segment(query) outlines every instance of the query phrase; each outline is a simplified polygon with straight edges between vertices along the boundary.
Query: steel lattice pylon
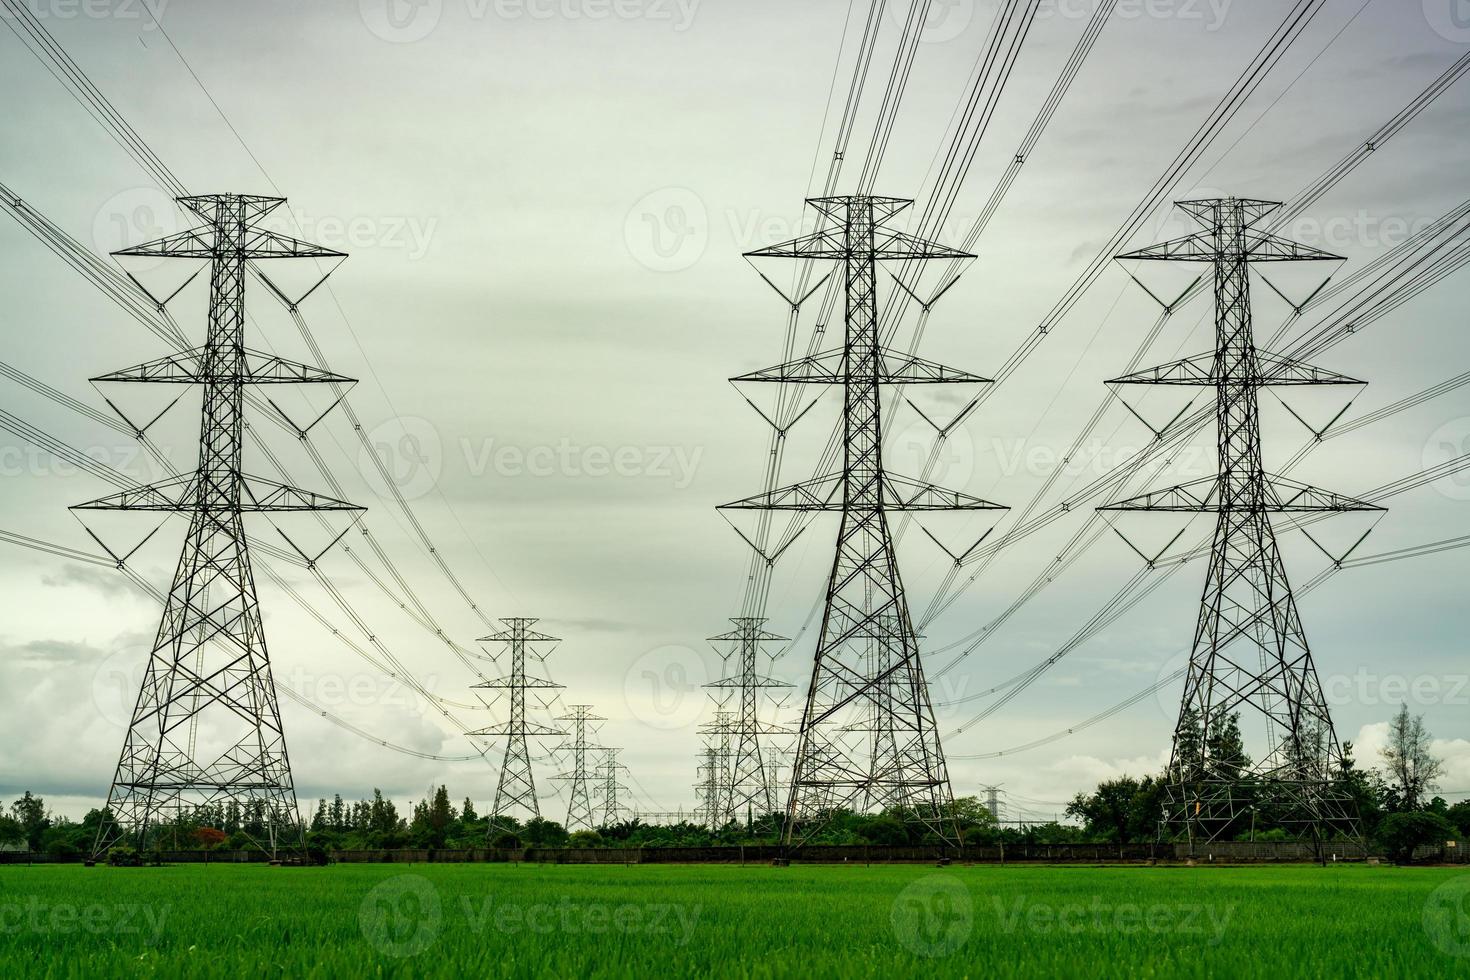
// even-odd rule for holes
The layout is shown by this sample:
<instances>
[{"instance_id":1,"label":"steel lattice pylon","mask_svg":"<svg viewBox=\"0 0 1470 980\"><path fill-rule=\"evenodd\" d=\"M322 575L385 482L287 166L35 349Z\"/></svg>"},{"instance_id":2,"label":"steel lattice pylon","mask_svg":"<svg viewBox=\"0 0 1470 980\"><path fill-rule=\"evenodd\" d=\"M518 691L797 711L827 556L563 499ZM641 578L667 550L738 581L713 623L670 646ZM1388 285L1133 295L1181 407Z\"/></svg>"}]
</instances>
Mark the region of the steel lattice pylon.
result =
<instances>
[{"instance_id":1,"label":"steel lattice pylon","mask_svg":"<svg viewBox=\"0 0 1470 980\"><path fill-rule=\"evenodd\" d=\"M1335 256L1253 227L1281 205L1274 202L1230 198L1179 202L1206 230L1123 255L1119 259L1208 262L1214 267L1216 350L1119 378L1110 383L1214 386L1215 390L1219 475L1112 504L1100 509L1218 513L1212 551L1169 767L1165 827L1187 832L1191 842L1215 840L1237 831L1256 807L1317 840L1336 832L1358 837L1356 804L1340 783L1342 755L1278 547L1271 513L1377 511L1383 508L1268 474L1263 468L1258 408L1259 388L1278 385L1361 384L1352 379L1255 347L1251 314L1249 269L1252 262L1338 260ZM1247 766L1238 754L1243 739L1227 733L1242 708L1263 733L1261 758Z\"/></svg>"},{"instance_id":2,"label":"steel lattice pylon","mask_svg":"<svg viewBox=\"0 0 1470 980\"><path fill-rule=\"evenodd\" d=\"M558 638L531 629L539 621L535 618L513 617L500 620L507 628L476 641L503 643L510 658L510 671L505 677L475 685L476 689L494 689L508 692L510 707L510 721L469 734L504 736L507 740L490 819L487 824L487 834L503 827L502 819L517 810L533 818L541 816L526 737L547 737L565 735L562 730L527 721L526 691L531 690L556 690L563 686L545 679L527 676L526 659L529 644L560 642Z\"/></svg>"},{"instance_id":3,"label":"steel lattice pylon","mask_svg":"<svg viewBox=\"0 0 1470 980\"><path fill-rule=\"evenodd\" d=\"M630 809L620 803L620 791L624 789L618 777L619 772L626 772L628 767L617 759L622 749L617 747L603 748L603 756L593 774L599 781L602 800L602 827L611 826L622 822L624 816Z\"/></svg>"},{"instance_id":4,"label":"steel lattice pylon","mask_svg":"<svg viewBox=\"0 0 1470 980\"><path fill-rule=\"evenodd\" d=\"M697 769L698 782L694 786L698 802L699 823L713 832L717 831L723 826L722 803L725 793L724 786L729 757L727 736L721 741L707 737L705 746L700 753L701 762ZM716 726L729 720L717 718Z\"/></svg>"},{"instance_id":5,"label":"steel lattice pylon","mask_svg":"<svg viewBox=\"0 0 1470 980\"><path fill-rule=\"evenodd\" d=\"M558 716L556 720L571 723L571 741L558 747L558 752L570 752L572 756L572 769L553 778L569 781L570 785L568 812L565 828L569 831L579 829L596 830L595 817L591 801L587 755L588 751L598 751L604 747L587 742L587 727L589 722L607 720L590 712L591 705L569 705L567 715Z\"/></svg>"},{"instance_id":6,"label":"steel lattice pylon","mask_svg":"<svg viewBox=\"0 0 1470 980\"><path fill-rule=\"evenodd\" d=\"M885 384L983 383L985 379L880 345L876 273L879 261L969 258L973 256L900 232L885 223L912 202L904 199L858 195L811 200L823 222L816 233L752 252L748 256L830 260L842 263L845 309L844 346L737 378L733 381L841 385L844 394L842 471L728 504L724 508L839 512L841 520L811 678L798 736L786 816L786 842L808 838L836 810L881 806L895 809L922 823L943 841L959 841L952 814L952 792L888 523L889 512L999 509L997 505L963 493L895 476L883 469L882 391ZM847 746L843 735L868 725L875 710L884 720L886 732L865 751Z\"/></svg>"},{"instance_id":7,"label":"steel lattice pylon","mask_svg":"<svg viewBox=\"0 0 1470 980\"><path fill-rule=\"evenodd\" d=\"M721 719L717 716L716 725L723 735L735 738L722 791L719 795L719 813L715 816L721 824L744 815L748 822L755 815L765 816L777 811L776 787L764 759L762 736L790 734L787 728L760 720L759 710L762 691L791 688L790 684L762 674L758 665L763 645L772 642L788 642L787 638L765 631L763 617L736 617L731 620L736 629L710 639L729 648L728 659L735 664L734 672L705 686L722 692L734 692L739 698L738 710Z\"/></svg>"},{"instance_id":8,"label":"steel lattice pylon","mask_svg":"<svg viewBox=\"0 0 1470 980\"><path fill-rule=\"evenodd\" d=\"M101 855L126 833L142 848L160 823L215 804L238 804L259 831L259 845L273 855L303 846L303 835L242 518L245 513L289 511L361 511L344 502L242 473L245 385L291 383L351 384L349 379L245 347L245 283L250 264L271 258L341 258L341 253L264 230L255 223L285 201L281 198L226 194L180 198L180 203L206 220L205 225L115 254L207 260L211 267L208 330L204 345L101 377L93 381L197 384L203 388L199 465L191 474L128 490L73 508L80 511L131 510L190 514L189 528L108 797L109 818L99 829L93 856Z\"/></svg>"}]
</instances>

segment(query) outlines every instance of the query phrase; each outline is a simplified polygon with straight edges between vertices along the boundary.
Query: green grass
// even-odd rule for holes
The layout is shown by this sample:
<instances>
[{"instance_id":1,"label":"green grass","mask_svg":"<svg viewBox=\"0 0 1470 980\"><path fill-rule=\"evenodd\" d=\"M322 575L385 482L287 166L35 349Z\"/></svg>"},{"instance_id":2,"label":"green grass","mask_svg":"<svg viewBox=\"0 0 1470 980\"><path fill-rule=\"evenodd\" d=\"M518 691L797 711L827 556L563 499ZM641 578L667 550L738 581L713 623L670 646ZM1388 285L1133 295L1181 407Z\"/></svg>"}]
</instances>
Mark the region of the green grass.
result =
<instances>
[{"instance_id":1,"label":"green grass","mask_svg":"<svg viewBox=\"0 0 1470 980\"><path fill-rule=\"evenodd\" d=\"M89 869L73 866L0 867L0 977L215 976L675 977L872 976L1128 976L1413 977L1470 975L1470 872L1362 867L1159 868L759 866L344 865L318 869L188 865L153 869Z\"/></svg>"}]
</instances>

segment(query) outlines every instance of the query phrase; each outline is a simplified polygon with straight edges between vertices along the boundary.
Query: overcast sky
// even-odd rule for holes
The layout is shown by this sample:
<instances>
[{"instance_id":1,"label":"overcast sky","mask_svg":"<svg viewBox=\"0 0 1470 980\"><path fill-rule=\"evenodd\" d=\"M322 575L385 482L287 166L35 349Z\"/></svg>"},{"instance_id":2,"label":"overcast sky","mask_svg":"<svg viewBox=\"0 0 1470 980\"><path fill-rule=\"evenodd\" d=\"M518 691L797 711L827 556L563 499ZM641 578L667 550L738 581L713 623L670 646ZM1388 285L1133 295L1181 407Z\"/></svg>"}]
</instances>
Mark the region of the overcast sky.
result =
<instances>
[{"instance_id":1,"label":"overcast sky","mask_svg":"<svg viewBox=\"0 0 1470 980\"><path fill-rule=\"evenodd\" d=\"M845 89L862 9L839 0L495 0L149 1L197 80L136 1L26 1L191 192L278 192L290 199L284 228L352 255L302 309L333 370L363 379L350 400L437 551L491 616L537 616L563 642L543 669L605 718L597 739L623 751L643 807L692 807L698 731L710 705L694 686L719 676L721 661L704 641L740 609L746 551L713 507L761 490L767 428L723 379L779 361L784 308L739 253L796 234L815 162L831 153L828 91ZM1124 1L979 244L980 260L934 310L925 355L983 375L994 373L1083 269L1277 25L1280 4ZM116 573L0 544L0 794L34 789L74 816L104 799L160 610ZM1290 197L1352 149L1467 50L1470 21L1445 0L1332 0L1174 196ZM1077 736L999 760L962 760L1055 733L1151 685L1177 667L1193 630L1204 567L1196 562L982 723L957 731L984 702L939 709L957 795L1000 783L1016 808L1047 815L1100 777L1153 772L1165 762L1180 684ZM1303 617L1341 734L1373 765L1387 719L1406 697L1451 759L1443 789L1470 790L1470 672L1463 641L1466 551L1344 572L1301 599ZM1030 499L1142 340L1157 308L1113 268L946 448L936 481L1020 508ZM0 32L0 181L91 248L105 252L185 226L164 195L10 32ZM166 348L8 219L0 223L5 362L106 411L86 378L164 354ZM1463 200L1470 93L1463 80L1288 230L1360 266ZM440 756L470 752L455 726L349 649L268 581L261 588L276 681L382 739ZM1469 354L1463 272L1321 357L1324 366L1370 380L1348 419L1462 372ZM919 196L985 38L996 3L937 0L877 185L881 194ZM1101 542L932 687L939 703L976 693L1046 658L1138 567L1139 558L1113 537ZM286 701L283 708L299 796L388 794L407 801L440 782L486 806L494 791L493 765L423 761L381 747ZM1352 495L1467 450L1470 404L1462 391L1323 445L1292 476ZM1090 2L1045 3L943 237L964 237L1085 25ZM435 621L464 645L488 632L415 538L340 414L311 437ZM97 551L66 507L109 490L1 432L0 528ZM473 675L339 551L322 564L378 638L440 698L471 702ZM926 630L925 649L941 651L992 621L1048 563L1087 515L1079 513L1008 551ZM1470 482L1450 481L1395 498L1364 553L1470 533ZM771 630L794 637L821 596L836 527L821 519L778 563L769 611ZM0 406L141 479L155 477L129 440L1 379ZM1048 504L1146 442L1149 432L1115 405L1081 474L1063 477ZM923 534L907 533L899 551L914 608L924 609L948 561ZM256 288L251 344L312 361L290 320ZM807 477L837 415L829 395L791 435L787 476ZM1146 364L1206 349L1209 310L1198 303L1174 317ZM891 469L916 473L931 439L918 415L902 409L888 443ZM154 430L179 467L192 468L198 402L187 397ZM174 520L132 560L142 576L166 588L183 528ZM1306 439L1305 429L1265 398L1266 466L1280 465ZM366 643L307 572L268 561L342 632ZM1327 561L1300 533L1282 536L1292 581L1307 582ZM187 333L202 339L206 295L196 280L170 306ZM798 686L809 675L815 629L807 630L773 668ZM301 485L322 487L300 446L262 425ZM992 522L952 516L926 525L958 550ZM1170 515L1137 515L1127 531L1161 547L1181 526ZM1313 392L1292 406L1325 422L1344 397ZM134 542L153 526L141 515L93 526ZM161 290L193 271L156 264L137 275ZM1258 288L1257 321L1275 328L1288 309ZM1133 246L1184 230L1162 210ZM889 17L875 63L886 74L900 22ZM1164 422L1184 403L1153 392L1145 412ZM167 403L161 392L126 392L140 416ZM499 708L453 711L476 728L504 715ZM1364 528L1346 519L1322 538L1349 544Z\"/></svg>"}]
</instances>

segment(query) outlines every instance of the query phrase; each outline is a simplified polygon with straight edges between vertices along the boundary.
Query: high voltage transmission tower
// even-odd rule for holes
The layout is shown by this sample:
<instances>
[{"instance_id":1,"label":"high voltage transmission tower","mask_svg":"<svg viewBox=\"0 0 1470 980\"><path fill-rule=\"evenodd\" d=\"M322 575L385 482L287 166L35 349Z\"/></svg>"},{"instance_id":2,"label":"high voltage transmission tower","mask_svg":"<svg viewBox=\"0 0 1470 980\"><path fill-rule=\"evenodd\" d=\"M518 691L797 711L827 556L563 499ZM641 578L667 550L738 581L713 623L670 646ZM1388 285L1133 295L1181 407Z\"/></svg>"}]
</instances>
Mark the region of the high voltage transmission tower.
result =
<instances>
[{"instance_id":1,"label":"high voltage transmission tower","mask_svg":"<svg viewBox=\"0 0 1470 980\"><path fill-rule=\"evenodd\" d=\"M599 750L603 747L588 742L588 722L607 720L590 712L590 705L569 705L567 715L558 716L555 720L569 722L571 726L570 736L571 740L558 747L557 752L571 752L572 762L571 770L553 778L569 781L570 785L568 813L565 826L568 831L579 829L596 830L595 820L589 787L588 752Z\"/></svg>"},{"instance_id":2,"label":"high voltage transmission tower","mask_svg":"<svg viewBox=\"0 0 1470 980\"><path fill-rule=\"evenodd\" d=\"M1270 514L1383 510L1376 506L1270 474L1263 469L1257 393L1264 386L1355 385L1361 382L1256 347L1252 324L1249 269L1258 262L1339 260L1335 256L1253 227L1281 205L1273 202L1233 198L1178 202L1206 230L1119 256L1123 260L1204 262L1214 266L1215 350L1119 378L1110 383L1208 386L1215 388L1219 475L1107 505L1103 510L1217 513L1212 552L1168 770L1165 827L1186 832L1192 845L1241 831L1241 822L1257 809L1317 840L1336 831L1358 837L1356 805L1341 783L1342 754L1278 547ZM1247 730L1259 735L1265 753L1252 764L1234 718L1244 709L1248 714Z\"/></svg>"},{"instance_id":3,"label":"high voltage transmission tower","mask_svg":"<svg viewBox=\"0 0 1470 980\"><path fill-rule=\"evenodd\" d=\"M474 688L503 690L508 693L510 704L510 721L469 734L504 736L507 740L487 833L497 828L503 818L517 810L533 818L540 814L527 738L566 735L561 730L527 720L526 692L561 689L562 685L526 674L526 661L529 644L556 643L559 639L533 630L536 618L515 617L501 619L506 628L477 641L502 643L510 657L509 673L504 677L479 684Z\"/></svg>"},{"instance_id":4,"label":"high voltage transmission tower","mask_svg":"<svg viewBox=\"0 0 1470 980\"><path fill-rule=\"evenodd\" d=\"M700 824L712 831L718 831L723 825L722 803L728 760L728 748L722 751L719 740L707 737L705 745L700 754L701 762L697 769L696 796L699 802L698 811ZM718 717L714 725L721 724Z\"/></svg>"},{"instance_id":5,"label":"high voltage transmission tower","mask_svg":"<svg viewBox=\"0 0 1470 980\"><path fill-rule=\"evenodd\" d=\"M713 748L715 752L713 757L719 764L707 772L701 767L701 782L697 792L711 830L717 829L731 819L728 808L731 789L732 740L738 728L734 713L723 709L715 711L714 719L699 728L705 738L706 750ZM707 765L711 758L703 751L701 755Z\"/></svg>"},{"instance_id":6,"label":"high voltage transmission tower","mask_svg":"<svg viewBox=\"0 0 1470 980\"><path fill-rule=\"evenodd\" d=\"M618 777L619 772L626 772L628 767L617 759L622 749L614 747L603 748L603 754L594 774L599 783L602 800L602 826L611 826L621 823L629 808L620 803L621 790L625 789Z\"/></svg>"},{"instance_id":7,"label":"high voltage transmission tower","mask_svg":"<svg viewBox=\"0 0 1470 980\"><path fill-rule=\"evenodd\" d=\"M204 219L204 225L114 254L204 260L209 262L209 307L206 339L201 346L94 379L101 382L197 384L203 391L198 468L194 472L115 494L74 508L83 511L123 510L189 514L189 527L117 767L93 853L98 856L127 833L142 848L159 825L208 807L239 806L262 848L275 857L281 849L300 850L304 840L243 522L244 513L363 510L345 502L242 473L243 396L247 384L319 383L350 384L350 379L248 348L245 343L245 291L247 272L256 261L291 258L340 258L344 254L268 231L255 223L285 202L283 198L223 194L180 198L179 203Z\"/></svg>"},{"instance_id":8,"label":"high voltage transmission tower","mask_svg":"<svg viewBox=\"0 0 1470 980\"><path fill-rule=\"evenodd\" d=\"M892 384L983 383L986 379L880 345L877 282L878 262L972 258L970 254L900 232L885 223L913 202L896 198L857 195L811 199L823 222L816 233L752 252L747 256L831 260L841 263L845 297L843 346L733 379L751 382L840 385L844 394L842 470L726 505L730 509L840 512L841 520L810 683L798 736L786 813L786 843L807 838L840 808L893 807L948 843L958 843L952 792L888 522L892 511L993 510L999 506L961 492L896 476L884 470L882 455L883 387ZM875 711L884 725L866 747L848 744L852 732L868 727Z\"/></svg>"},{"instance_id":9,"label":"high voltage transmission tower","mask_svg":"<svg viewBox=\"0 0 1470 980\"><path fill-rule=\"evenodd\" d=\"M748 822L756 815L764 817L777 811L776 788L765 760L762 745L763 735L790 734L785 727L760 720L759 713L763 691L786 689L792 685L763 674L759 666L764 644L788 640L764 629L765 619L756 617L732 617L735 630L710 638L712 642L724 645L722 653L733 667L724 677L705 686L739 698L738 710L717 721L726 737L734 740L723 791L719 798L719 820L721 824L744 815Z\"/></svg>"}]
</instances>

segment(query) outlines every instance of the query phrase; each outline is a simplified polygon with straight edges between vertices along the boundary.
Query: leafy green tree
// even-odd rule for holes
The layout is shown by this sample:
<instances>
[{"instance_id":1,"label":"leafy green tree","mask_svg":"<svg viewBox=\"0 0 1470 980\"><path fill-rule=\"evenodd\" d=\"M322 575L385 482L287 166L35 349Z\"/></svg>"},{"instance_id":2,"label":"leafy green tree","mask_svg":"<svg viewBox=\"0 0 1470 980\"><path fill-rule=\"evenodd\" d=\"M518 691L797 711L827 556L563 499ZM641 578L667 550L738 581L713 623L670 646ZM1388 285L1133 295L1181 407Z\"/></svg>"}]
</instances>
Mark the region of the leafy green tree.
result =
<instances>
[{"instance_id":1,"label":"leafy green tree","mask_svg":"<svg viewBox=\"0 0 1470 980\"><path fill-rule=\"evenodd\" d=\"M23 797L13 802L11 809L13 817L22 828L24 839L30 849L39 852L42 848L42 840L45 832L51 823L42 798L34 795L29 791L25 791Z\"/></svg>"},{"instance_id":2,"label":"leafy green tree","mask_svg":"<svg viewBox=\"0 0 1470 980\"><path fill-rule=\"evenodd\" d=\"M564 847L568 839L568 833L560 824L545 818L536 817L527 821L519 837L526 846L535 847Z\"/></svg>"},{"instance_id":3,"label":"leafy green tree","mask_svg":"<svg viewBox=\"0 0 1470 980\"><path fill-rule=\"evenodd\" d=\"M21 823L12 816L0 814L0 845L14 845L24 843L26 839L26 833Z\"/></svg>"},{"instance_id":4,"label":"leafy green tree","mask_svg":"<svg viewBox=\"0 0 1470 980\"><path fill-rule=\"evenodd\" d=\"M1092 794L1078 794L1066 808L1067 814L1083 822L1086 832L1097 839L1120 842L1134 842L1150 840L1156 833L1166 787L1164 780L1147 777L1140 779L1125 776L1099 784Z\"/></svg>"},{"instance_id":5,"label":"leafy green tree","mask_svg":"<svg viewBox=\"0 0 1470 980\"><path fill-rule=\"evenodd\" d=\"M1449 807L1445 817L1458 831L1462 837L1470 837L1470 800L1462 800Z\"/></svg>"},{"instance_id":6,"label":"leafy green tree","mask_svg":"<svg viewBox=\"0 0 1470 980\"><path fill-rule=\"evenodd\" d=\"M310 829L314 831L321 831L326 830L329 824L329 820L326 802L324 798L319 800L319 804L310 825Z\"/></svg>"},{"instance_id":7,"label":"leafy green tree","mask_svg":"<svg viewBox=\"0 0 1470 980\"><path fill-rule=\"evenodd\" d=\"M1380 825L1378 836L1390 858L1397 864L1407 864L1411 862L1414 849L1420 846L1442 844L1455 837L1455 828L1443 817L1427 811L1408 811L1388 814Z\"/></svg>"},{"instance_id":8,"label":"leafy green tree","mask_svg":"<svg viewBox=\"0 0 1470 980\"><path fill-rule=\"evenodd\" d=\"M1216 778L1231 780L1240 779L1250 768L1251 760L1245 749L1243 738L1239 725L1239 713L1232 713L1228 715L1217 715L1212 719L1206 747L1211 774Z\"/></svg>"},{"instance_id":9,"label":"leafy green tree","mask_svg":"<svg viewBox=\"0 0 1470 980\"><path fill-rule=\"evenodd\" d=\"M1066 808L1067 815L1081 821L1088 832L1107 840L1124 842L1129 839L1132 822L1132 808L1140 787L1139 781L1128 775L1117 779L1101 782L1092 794L1078 793Z\"/></svg>"},{"instance_id":10,"label":"leafy green tree","mask_svg":"<svg viewBox=\"0 0 1470 980\"><path fill-rule=\"evenodd\" d=\"M1195 782L1202 778L1204 763L1204 738L1199 714L1193 707L1182 710L1175 734L1171 777L1177 782L1184 783Z\"/></svg>"},{"instance_id":11,"label":"leafy green tree","mask_svg":"<svg viewBox=\"0 0 1470 980\"><path fill-rule=\"evenodd\" d=\"M381 790L374 788L372 801L367 804L367 830L380 835L391 835L401 830L401 822L394 802L383 797Z\"/></svg>"}]
</instances>

